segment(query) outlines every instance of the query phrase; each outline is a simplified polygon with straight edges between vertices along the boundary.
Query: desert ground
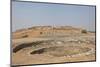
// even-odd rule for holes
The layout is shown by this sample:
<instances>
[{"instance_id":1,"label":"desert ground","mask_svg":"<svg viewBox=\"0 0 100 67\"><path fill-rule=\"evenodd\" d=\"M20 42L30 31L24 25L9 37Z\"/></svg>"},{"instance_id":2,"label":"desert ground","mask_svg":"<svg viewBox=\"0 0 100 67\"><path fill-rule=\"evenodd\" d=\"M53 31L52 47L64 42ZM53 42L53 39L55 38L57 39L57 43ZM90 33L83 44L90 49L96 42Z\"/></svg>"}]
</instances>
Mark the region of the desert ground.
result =
<instances>
[{"instance_id":1,"label":"desert ground","mask_svg":"<svg viewBox=\"0 0 100 67\"><path fill-rule=\"evenodd\" d=\"M15 32L12 33L12 65L19 65L36 64L40 64L55 63L72 62L89 61L94 61L96 60L95 53L96 52L95 47L96 47L95 42L95 33L93 32L89 32L83 29L79 28L69 27L71 26L59 27L43 26L41 26L37 27L39 26L30 28L27 29L19 30Z\"/></svg>"}]
</instances>

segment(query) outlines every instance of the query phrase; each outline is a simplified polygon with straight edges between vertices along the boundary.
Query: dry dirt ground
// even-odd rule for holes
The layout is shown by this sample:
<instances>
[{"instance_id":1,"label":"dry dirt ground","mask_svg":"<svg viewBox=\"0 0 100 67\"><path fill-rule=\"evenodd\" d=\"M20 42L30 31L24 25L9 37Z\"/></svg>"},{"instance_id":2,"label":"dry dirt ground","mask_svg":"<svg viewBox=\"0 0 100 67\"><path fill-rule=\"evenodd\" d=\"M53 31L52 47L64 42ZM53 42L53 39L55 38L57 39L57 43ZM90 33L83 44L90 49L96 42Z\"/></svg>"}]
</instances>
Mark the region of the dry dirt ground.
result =
<instances>
[{"instance_id":1,"label":"dry dirt ground","mask_svg":"<svg viewBox=\"0 0 100 67\"><path fill-rule=\"evenodd\" d=\"M91 34L85 34L83 35L75 36L73 36L69 35L71 36L57 37L50 37L38 38L40 37L34 38L26 38L12 39L12 65L20 65L35 64L39 64L54 63L70 62L88 61L93 61L97 60L95 58L95 34L89 35Z\"/></svg>"}]
</instances>

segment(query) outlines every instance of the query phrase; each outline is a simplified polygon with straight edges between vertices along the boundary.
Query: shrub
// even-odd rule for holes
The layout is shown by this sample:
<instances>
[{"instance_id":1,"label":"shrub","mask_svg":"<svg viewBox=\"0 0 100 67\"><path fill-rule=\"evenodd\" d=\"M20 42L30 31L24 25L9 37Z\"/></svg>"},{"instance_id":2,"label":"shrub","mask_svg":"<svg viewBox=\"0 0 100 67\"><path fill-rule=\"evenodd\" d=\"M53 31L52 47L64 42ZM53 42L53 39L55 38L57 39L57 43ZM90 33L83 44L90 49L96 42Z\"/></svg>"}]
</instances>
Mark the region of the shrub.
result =
<instances>
[{"instance_id":1,"label":"shrub","mask_svg":"<svg viewBox=\"0 0 100 67\"><path fill-rule=\"evenodd\" d=\"M86 30L82 30L81 33L87 33L87 31Z\"/></svg>"},{"instance_id":2,"label":"shrub","mask_svg":"<svg viewBox=\"0 0 100 67\"><path fill-rule=\"evenodd\" d=\"M22 38L24 38L28 37L28 35L23 35Z\"/></svg>"},{"instance_id":3,"label":"shrub","mask_svg":"<svg viewBox=\"0 0 100 67\"><path fill-rule=\"evenodd\" d=\"M43 34L43 32L40 32L40 34Z\"/></svg>"}]
</instances>

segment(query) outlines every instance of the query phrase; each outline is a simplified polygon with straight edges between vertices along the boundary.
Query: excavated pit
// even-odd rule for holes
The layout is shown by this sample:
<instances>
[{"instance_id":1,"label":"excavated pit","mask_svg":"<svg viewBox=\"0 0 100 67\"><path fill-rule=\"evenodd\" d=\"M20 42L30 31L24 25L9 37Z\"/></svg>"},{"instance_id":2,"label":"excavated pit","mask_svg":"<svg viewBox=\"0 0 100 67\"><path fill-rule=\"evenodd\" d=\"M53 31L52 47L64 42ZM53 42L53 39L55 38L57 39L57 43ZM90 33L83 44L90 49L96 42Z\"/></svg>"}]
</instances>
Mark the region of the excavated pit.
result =
<instances>
[{"instance_id":1,"label":"excavated pit","mask_svg":"<svg viewBox=\"0 0 100 67\"><path fill-rule=\"evenodd\" d=\"M15 53L19 51L24 48L31 47L34 45L35 46L43 42L44 41L38 41L36 42L28 43L24 43L19 45L14 48L13 49L13 53Z\"/></svg>"},{"instance_id":2,"label":"excavated pit","mask_svg":"<svg viewBox=\"0 0 100 67\"><path fill-rule=\"evenodd\" d=\"M69 56L73 55L87 52L91 50L90 48L82 47L84 48L77 46L72 46L74 47L70 46L54 46L56 47L43 48L33 51L30 53L31 55L38 54L47 54L58 57L63 56Z\"/></svg>"},{"instance_id":3,"label":"excavated pit","mask_svg":"<svg viewBox=\"0 0 100 67\"><path fill-rule=\"evenodd\" d=\"M14 48L13 51L15 53L19 51L24 49L25 48L31 47L31 48L32 51L30 51L30 55L39 54L47 54L58 57L63 56L69 56L83 53L90 51L91 49L87 47L81 47L81 45L70 45L72 44L68 45L65 41L59 40L49 40L45 41L38 41L30 43L22 44L19 45Z\"/></svg>"},{"instance_id":4,"label":"excavated pit","mask_svg":"<svg viewBox=\"0 0 100 67\"><path fill-rule=\"evenodd\" d=\"M13 53L15 53L23 49L23 48L34 47L40 47L40 48L44 46L44 47L47 46L52 46L58 43L55 42L55 40L47 40L45 41L39 41L28 43L19 44L19 45L13 48Z\"/></svg>"}]
</instances>

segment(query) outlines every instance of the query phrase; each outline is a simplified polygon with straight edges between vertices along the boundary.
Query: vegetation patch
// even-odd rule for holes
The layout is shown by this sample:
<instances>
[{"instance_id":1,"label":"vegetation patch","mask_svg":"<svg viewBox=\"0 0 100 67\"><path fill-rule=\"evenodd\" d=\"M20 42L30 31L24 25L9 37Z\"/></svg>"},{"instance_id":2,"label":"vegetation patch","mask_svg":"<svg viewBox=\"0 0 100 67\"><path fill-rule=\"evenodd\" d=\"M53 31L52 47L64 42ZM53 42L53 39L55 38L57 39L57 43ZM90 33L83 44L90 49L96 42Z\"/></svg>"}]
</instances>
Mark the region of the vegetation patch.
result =
<instances>
[{"instance_id":1,"label":"vegetation patch","mask_svg":"<svg viewBox=\"0 0 100 67\"><path fill-rule=\"evenodd\" d=\"M86 30L82 30L81 33L85 33L86 35L87 31Z\"/></svg>"}]
</instances>

